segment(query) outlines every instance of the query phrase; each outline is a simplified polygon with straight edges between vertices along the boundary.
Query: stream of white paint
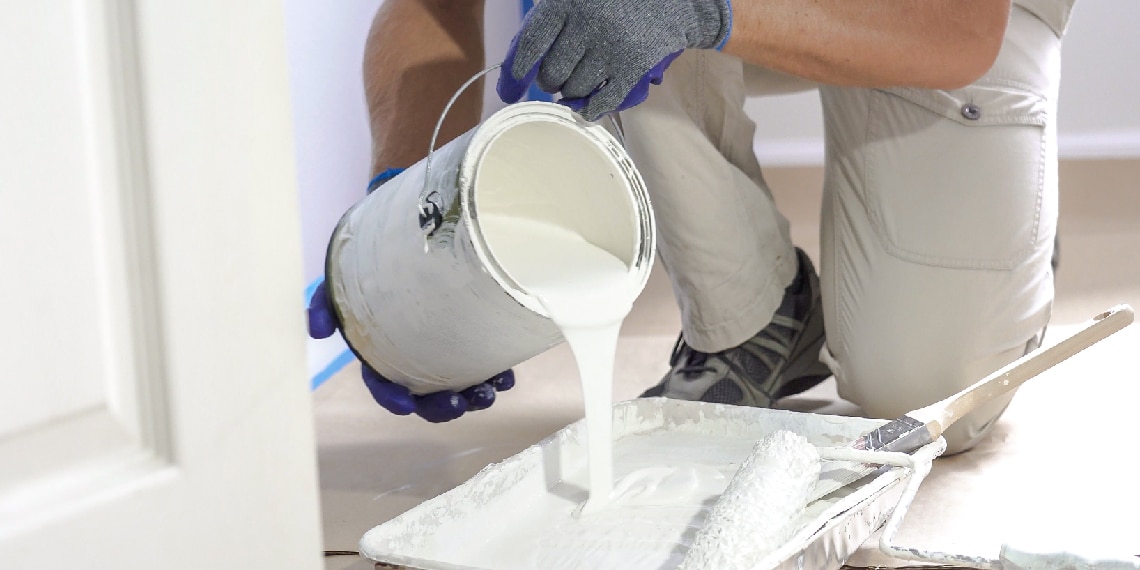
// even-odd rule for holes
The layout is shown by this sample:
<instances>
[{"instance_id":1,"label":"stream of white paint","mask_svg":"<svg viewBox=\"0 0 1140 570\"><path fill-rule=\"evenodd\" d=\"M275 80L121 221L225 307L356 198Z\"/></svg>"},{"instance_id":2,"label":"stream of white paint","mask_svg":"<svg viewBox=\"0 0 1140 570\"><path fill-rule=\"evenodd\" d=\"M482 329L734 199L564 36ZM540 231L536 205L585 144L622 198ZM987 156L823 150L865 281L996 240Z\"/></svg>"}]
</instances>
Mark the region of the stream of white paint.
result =
<instances>
[{"instance_id":1,"label":"stream of white paint","mask_svg":"<svg viewBox=\"0 0 1140 570\"><path fill-rule=\"evenodd\" d=\"M612 419L611 414L614 359L620 327L639 291L639 283L620 259L588 242L579 234L549 223L501 215L488 215L480 218L480 226L498 263L528 293L538 298L552 320L559 328L574 353L581 380L588 434L590 497L585 509L594 510L609 499L613 486Z\"/></svg>"},{"instance_id":2,"label":"stream of white paint","mask_svg":"<svg viewBox=\"0 0 1140 570\"><path fill-rule=\"evenodd\" d=\"M500 215L486 215L478 220L497 263L518 285L539 300L572 349L578 367L585 406L588 465L587 500L562 482L551 492L524 502L500 501L495 507L510 511L483 513L514 530L510 535L473 530L472 535L505 537L514 547L487 539L489 548L471 548L469 564L500 569L521 568L567 569L578 568L670 568L678 565L711 506L722 493L737 465L702 461L692 448L657 463L630 464L621 456L622 475L615 485L612 397L613 366L620 327L641 287L624 262L569 230L546 222ZM764 554L789 536L781 531L800 512L819 473L819 461L813 447L803 438L779 431L787 437L766 445L749 480L741 482L736 502L718 506L725 526L743 525L728 543L712 541L698 554L723 562L734 558L732 550L755 538L752 522L771 529L771 540L758 539L754 554ZM779 462L790 453L806 448L803 457L815 457L798 470L783 469ZM773 480L781 496L766 503L791 502L786 508L765 508L757 503ZM576 506L568 511L566 499L572 497ZM724 546L730 551L713 553ZM728 535L717 531L718 540Z\"/></svg>"}]
</instances>

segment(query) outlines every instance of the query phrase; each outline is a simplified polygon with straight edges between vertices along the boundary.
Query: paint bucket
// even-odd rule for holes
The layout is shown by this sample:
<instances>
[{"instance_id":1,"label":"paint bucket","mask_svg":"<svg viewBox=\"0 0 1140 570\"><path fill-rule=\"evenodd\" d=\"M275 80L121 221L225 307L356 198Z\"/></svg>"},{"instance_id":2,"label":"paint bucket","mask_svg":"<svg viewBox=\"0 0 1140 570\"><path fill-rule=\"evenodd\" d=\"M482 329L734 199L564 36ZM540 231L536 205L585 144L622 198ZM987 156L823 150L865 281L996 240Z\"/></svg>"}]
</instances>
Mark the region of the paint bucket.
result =
<instances>
[{"instance_id":1,"label":"paint bucket","mask_svg":"<svg viewBox=\"0 0 1140 570\"><path fill-rule=\"evenodd\" d=\"M335 229L328 250L326 273L329 294L345 340L358 357L382 375L421 394L446 389L458 390L477 384L564 341L538 301L515 282L494 256L494 245L480 228L480 215L506 214L554 224L570 230L625 262L640 293L649 275L656 247L653 215L645 184L618 139L603 126L588 122L562 105L538 102L510 105L381 186L348 211Z\"/></svg>"}]
</instances>

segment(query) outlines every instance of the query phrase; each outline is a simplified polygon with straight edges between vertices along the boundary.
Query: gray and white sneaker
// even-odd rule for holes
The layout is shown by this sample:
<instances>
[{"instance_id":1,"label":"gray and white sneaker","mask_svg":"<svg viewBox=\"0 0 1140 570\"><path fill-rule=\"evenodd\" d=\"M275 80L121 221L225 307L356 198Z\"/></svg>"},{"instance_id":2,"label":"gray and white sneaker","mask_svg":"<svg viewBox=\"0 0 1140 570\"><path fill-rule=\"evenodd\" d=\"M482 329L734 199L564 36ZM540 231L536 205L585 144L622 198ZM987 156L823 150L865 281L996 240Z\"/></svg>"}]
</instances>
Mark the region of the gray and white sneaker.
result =
<instances>
[{"instance_id":1,"label":"gray and white sneaker","mask_svg":"<svg viewBox=\"0 0 1140 570\"><path fill-rule=\"evenodd\" d=\"M758 407L770 407L775 400L807 390L830 376L832 372L817 358L825 339L819 281L810 259L797 247L798 269L796 278L788 288L770 324L741 345L716 353L703 353L692 348L679 335L670 360L671 369L659 384L643 393L642 397L662 396L671 398Z\"/></svg>"}]
</instances>

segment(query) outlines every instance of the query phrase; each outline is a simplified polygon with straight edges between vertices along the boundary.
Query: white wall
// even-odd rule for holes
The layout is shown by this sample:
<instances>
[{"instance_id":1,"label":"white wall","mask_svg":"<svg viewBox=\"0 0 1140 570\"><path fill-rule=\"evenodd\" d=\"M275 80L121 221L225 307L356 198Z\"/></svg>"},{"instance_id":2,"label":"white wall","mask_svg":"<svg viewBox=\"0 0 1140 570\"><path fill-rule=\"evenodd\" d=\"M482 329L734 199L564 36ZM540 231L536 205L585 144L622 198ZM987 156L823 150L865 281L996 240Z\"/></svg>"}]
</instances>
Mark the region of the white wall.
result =
<instances>
[{"instance_id":1,"label":"white wall","mask_svg":"<svg viewBox=\"0 0 1140 570\"><path fill-rule=\"evenodd\" d=\"M1140 157L1140 35L1135 32L1140 19L1140 3L1136 0L1078 0L1063 45L1061 94L1058 113L1059 145L1062 158ZM807 165L823 163L823 126L816 92L798 94L749 100L747 108L757 124L755 147L763 165Z\"/></svg>"},{"instance_id":2,"label":"white wall","mask_svg":"<svg viewBox=\"0 0 1140 570\"><path fill-rule=\"evenodd\" d=\"M1140 3L1135 0L1079 0L1063 48L1063 74L1059 115L1060 149L1063 157L1140 157L1140 38L1136 27L1140 22Z\"/></svg>"},{"instance_id":3,"label":"white wall","mask_svg":"<svg viewBox=\"0 0 1140 570\"><path fill-rule=\"evenodd\" d=\"M311 0L285 0L289 44L290 76L296 143L298 178L303 219L304 266L307 279L311 280L322 274L323 252L330 232L345 209L363 195L369 174L369 132L361 78L361 64L364 39L379 1L368 0L328 3Z\"/></svg>"}]
</instances>

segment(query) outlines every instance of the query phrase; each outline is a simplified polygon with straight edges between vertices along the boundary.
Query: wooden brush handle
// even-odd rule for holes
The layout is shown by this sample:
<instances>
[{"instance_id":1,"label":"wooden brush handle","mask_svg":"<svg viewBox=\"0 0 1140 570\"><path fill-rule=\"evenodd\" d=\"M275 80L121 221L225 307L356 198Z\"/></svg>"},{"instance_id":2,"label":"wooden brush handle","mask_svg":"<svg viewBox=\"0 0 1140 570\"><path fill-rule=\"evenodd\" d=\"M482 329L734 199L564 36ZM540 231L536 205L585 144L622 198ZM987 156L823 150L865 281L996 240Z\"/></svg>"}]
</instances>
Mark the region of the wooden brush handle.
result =
<instances>
[{"instance_id":1,"label":"wooden brush handle","mask_svg":"<svg viewBox=\"0 0 1140 570\"><path fill-rule=\"evenodd\" d=\"M923 408L913 411L907 415L926 424L935 439L953 423L980 405L1019 386L1024 382L1123 328L1133 321L1133 309L1128 305L1122 303L1094 317L1073 335L1050 347L1033 351L989 375L971 386L952 396Z\"/></svg>"}]
</instances>

